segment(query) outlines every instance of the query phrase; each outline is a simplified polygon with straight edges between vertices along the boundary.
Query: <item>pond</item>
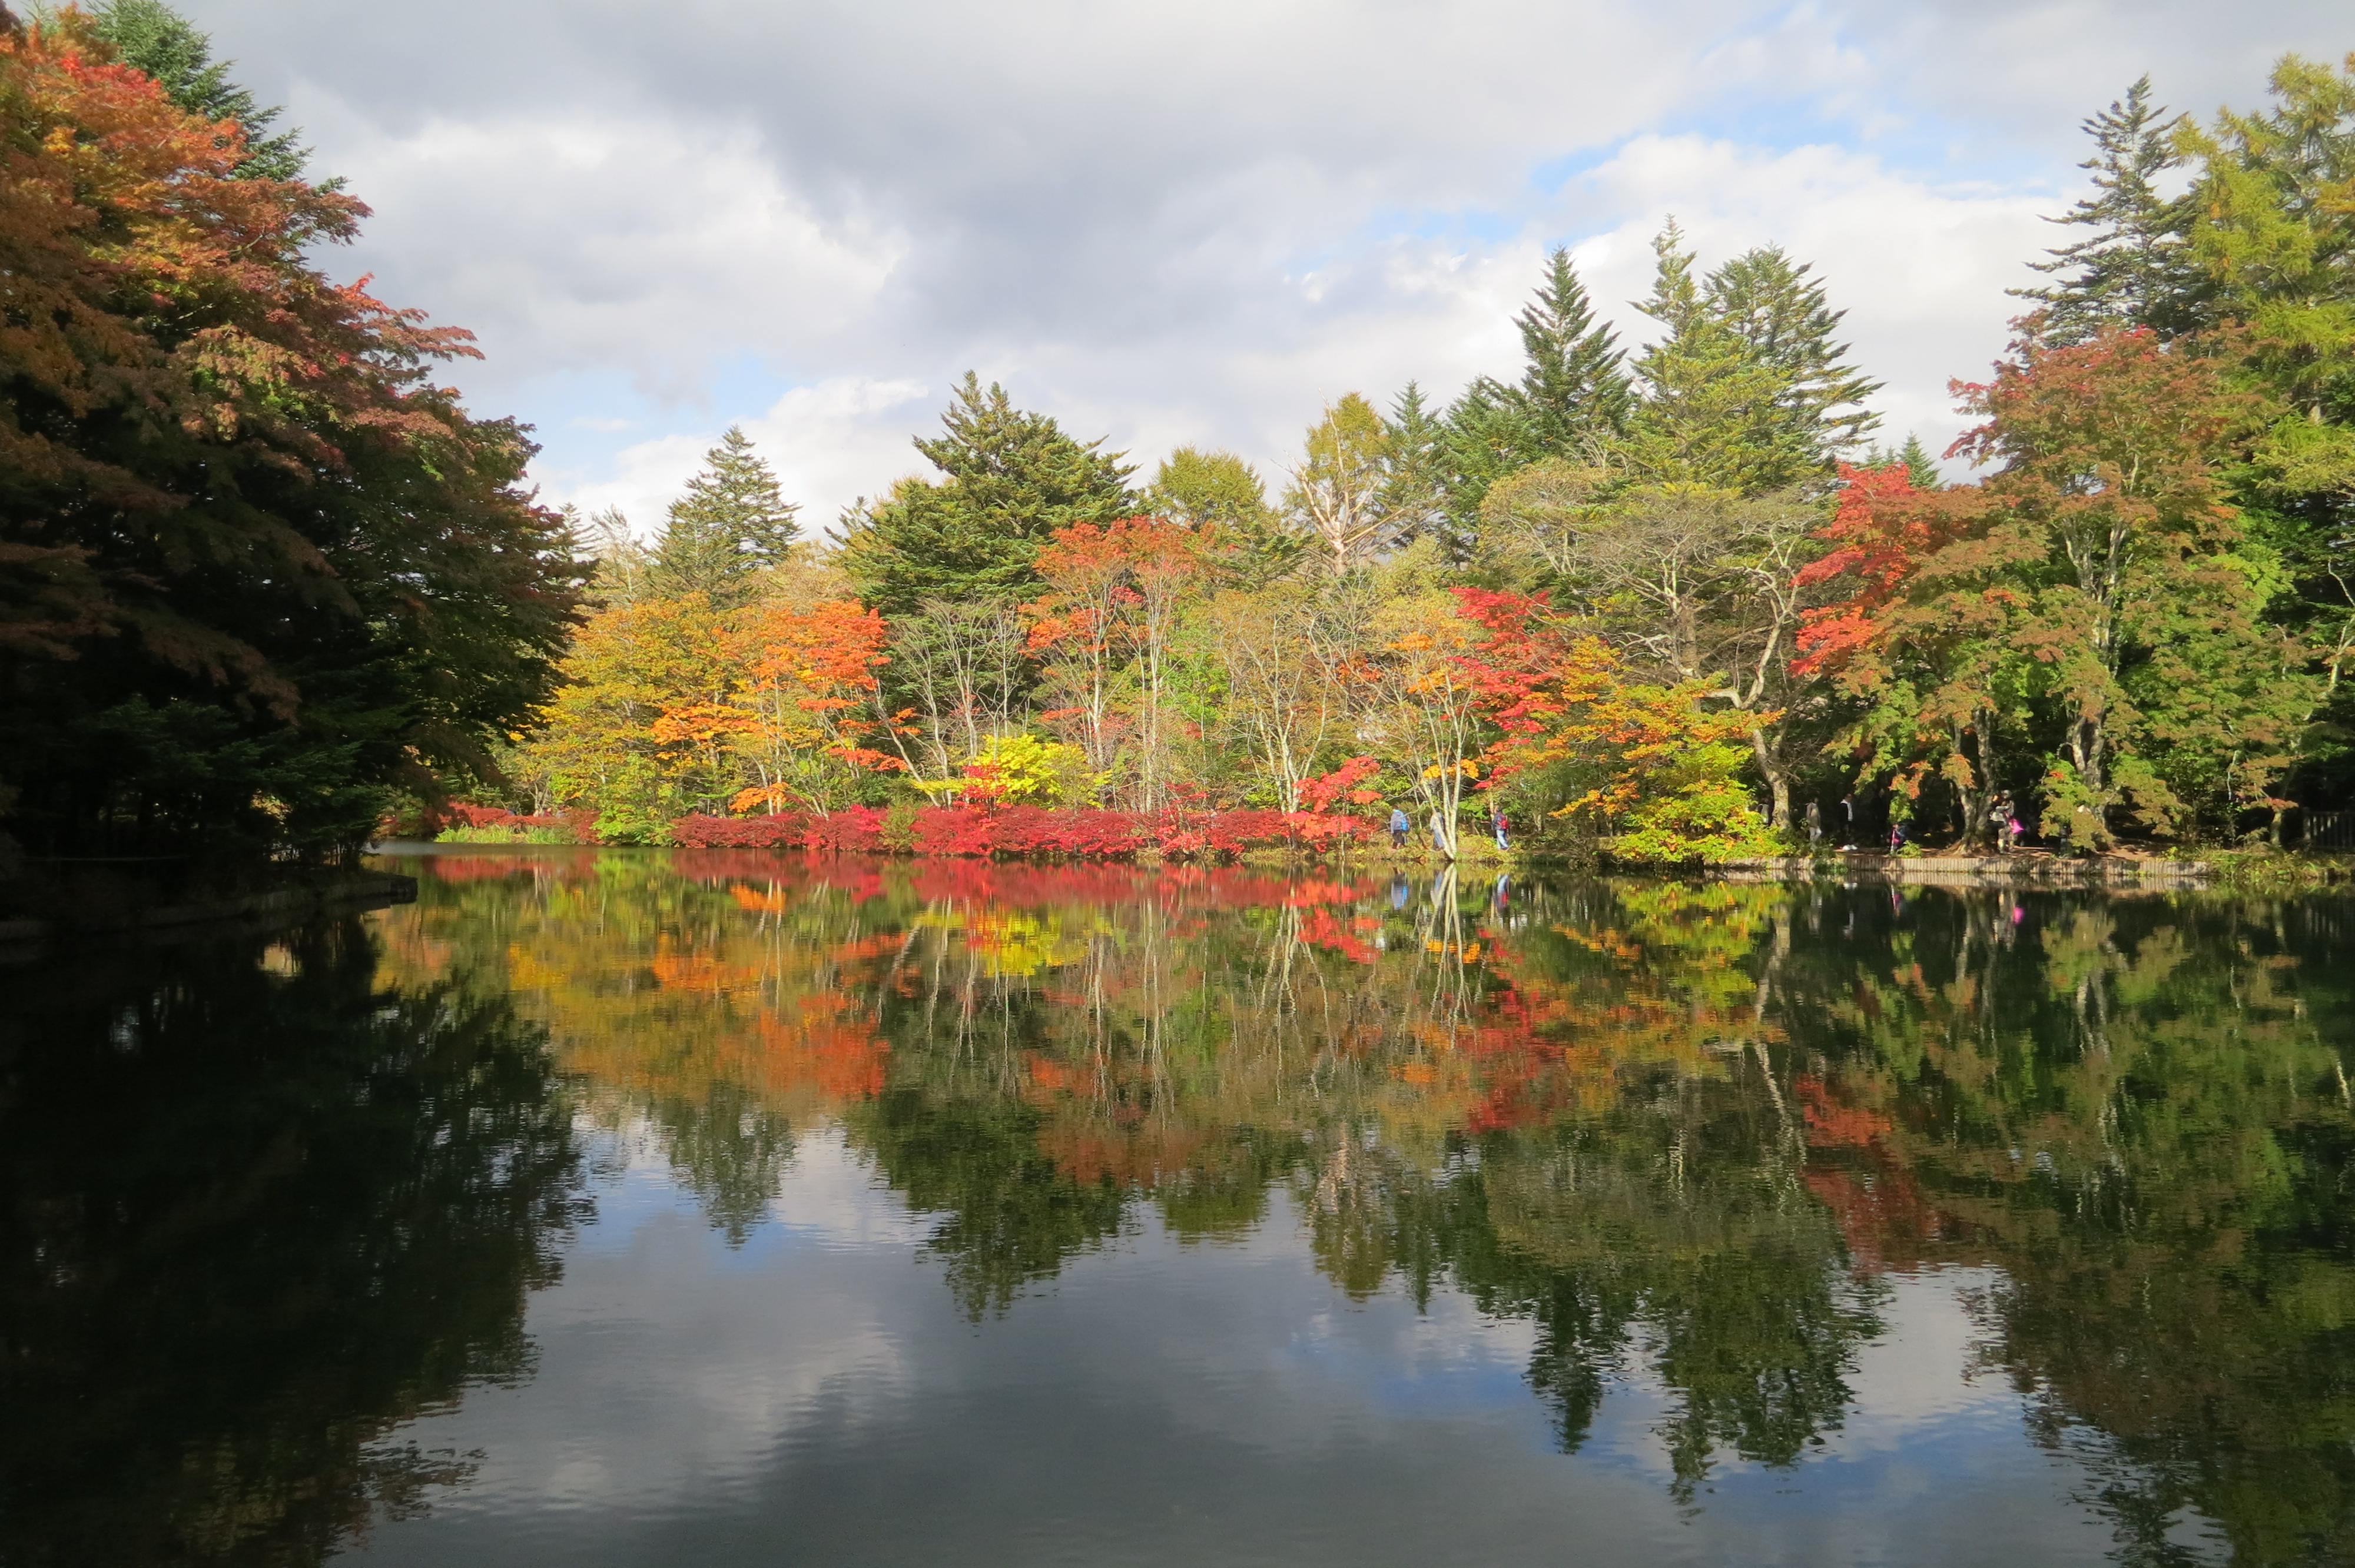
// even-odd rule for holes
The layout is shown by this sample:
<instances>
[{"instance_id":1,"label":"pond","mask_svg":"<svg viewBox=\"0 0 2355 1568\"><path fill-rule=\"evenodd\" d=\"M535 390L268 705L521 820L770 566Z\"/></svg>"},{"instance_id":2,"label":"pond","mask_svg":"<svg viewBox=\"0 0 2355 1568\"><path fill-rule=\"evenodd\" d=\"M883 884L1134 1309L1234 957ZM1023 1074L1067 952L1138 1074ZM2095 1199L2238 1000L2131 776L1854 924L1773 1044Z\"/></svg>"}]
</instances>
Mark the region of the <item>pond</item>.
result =
<instances>
[{"instance_id":1,"label":"pond","mask_svg":"<svg viewBox=\"0 0 2355 1568\"><path fill-rule=\"evenodd\" d=\"M0 1115L9 1189L0 1247L0 1563L311 1564L1246 1563L2314 1563L2355 1562L2355 1213L2348 902L1577 881L879 862L767 853L522 850L397 856L422 883L416 905L288 930L0 972Z\"/></svg>"}]
</instances>

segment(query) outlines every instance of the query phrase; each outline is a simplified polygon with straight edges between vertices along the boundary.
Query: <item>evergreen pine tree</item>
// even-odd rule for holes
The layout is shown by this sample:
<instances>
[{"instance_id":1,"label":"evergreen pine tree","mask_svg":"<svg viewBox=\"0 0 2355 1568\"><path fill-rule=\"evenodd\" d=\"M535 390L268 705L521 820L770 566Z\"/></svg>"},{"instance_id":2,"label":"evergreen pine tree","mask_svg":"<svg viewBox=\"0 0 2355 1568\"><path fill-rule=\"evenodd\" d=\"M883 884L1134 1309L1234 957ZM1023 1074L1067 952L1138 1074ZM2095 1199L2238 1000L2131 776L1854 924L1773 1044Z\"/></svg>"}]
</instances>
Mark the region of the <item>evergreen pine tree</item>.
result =
<instances>
[{"instance_id":1,"label":"evergreen pine tree","mask_svg":"<svg viewBox=\"0 0 2355 1568\"><path fill-rule=\"evenodd\" d=\"M1798 445L1811 451L1818 467L1826 465L1879 424L1863 403L1881 387L1843 361L1849 348L1833 338L1846 313L1829 309L1823 283L1811 278L1812 266L1795 262L1777 246L1746 251L1710 276L1704 290L1705 307L1746 344L1753 356L1779 374L1783 387L1776 396Z\"/></svg>"},{"instance_id":2,"label":"evergreen pine tree","mask_svg":"<svg viewBox=\"0 0 2355 1568\"><path fill-rule=\"evenodd\" d=\"M1944 480L1934 461L1916 435L1910 432L1896 456L1896 461L1902 463L1907 471L1909 482L1914 489L1926 491L1943 488Z\"/></svg>"},{"instance_id":3,"label":"evergreen pine tree","mask_svg":"<svg viewBox=\"0 0 2355 1568\"><path fill-rule=\"evenodd\" d=\"M706 455L705 467L689 482L685 494L671 504L648 576L654 591L666 597L703 591L718 604L741 600L750 589L751 574L780 560L798 536L797 507L783 500L773 470L757 454L740 427L731 427Z\"/></svg>"},{"instance_id":4,"label":"evergreen pine tree","mask_svg":"<svg viewBox=\"0 0 2355 1568\"><path fill-rule=\"evenodd\" d=\"M1505 402L1527 422L1529 447L1538 453L1577 461L1586 454L1581 449L1624 428L1633 398L1614 333L1595 321L1590 301L1573 268L1567 247L1550 252L1546 278L1531 302L1517 318L1528 362L1519 387L1507 390Z\"/></svg>"},{"instance_id":5,"label":"evergreen pine tree","mask_svg":"<svg viewBox=\"0 0 2355 1568\"><path fill-rule=\"evenodd\" d=\"M2186 199L2161 197L2156 183L2183 161L2173 143L2181 118L2152 104L2147 76L2132 84L2125 99L2082 122L2095 144L2094 155L2078 165L2091 171L2094 195L2079 200L2066 215L2048 221L2090 228L2087 237L2047 252L2051 260L2030 264L2058 280L2049 286L2008 291L2045 307L2045 339L2061 345L2083 342L2108 325L2150 326L2169 336L2201 325L2199 303L2204 290L2185 234L2190 216Z\"/></svg>"},{"instance_id":6,"label":"evergreen pine tree","mask_svg":"<svg viewBox=\"0 0 2355 1568\"><path fill-rule=\"evenodd\" d=\"M212 121L234 120L246 136L247 151L237 170L240 177L284 180L301 177L310 150L299 144L297 131L264 135L283 110L261 106L250 92L229 79L232 62L212 60L209 37L160 0L103 0L91 14L95 31L114 47L122 61L155 79L176 106Z\"/></svg>"},{"instance_id":7,"label":"evergreen pine tree","mask_svg":"<svg viewBox=\"0 0 2355 1568\"><path fill-rule=\"evenodd\" d=\"M1452 557L1457 554L1448 524L1444 423L1427 407L1417 383L1411 380L1396 401L1387 425L1389 430L1387 473L1379 499L1391 546L1402 545L1427 535L1437 535Z\"/></svg>"},{"instance_id":8,"label":"evergreen pine tree","mask_svg":"<svg viewBox=\"0 0 2355 1568\"><path fill-rule=\"evenodd\" d=\"M914 445L945 477L942 482L909 480L857 522L846 544L845 561L869 603L890 614L908 613L929 598L972 599L1025 593L1039 583L1033 565L1038 551L1057 531L1078 522L1105 524L1134 512L1138 501L1125 482L1134 470L1101 449L1102 440L1082 443L1063 433L1052 417L1014 409L1001 386L982 387L968 371L943 418L944 435Z\"/></svg>"},{"instance_id":9,"label":"evergreen pine tree","mask_svg":"<svg viewBox=\"0 0 2355 1568\"><path fill-rule=\"evenodd\" d=\"M1703 279L1673 218L1655 242L1657 267L1654 291L1637 306L1668 330L1639 356L1636 368L1644 394L1618 450L1629 467L1653 482L1693 482L1754 495L1823 478L1838 455L1878 422L1859 403L1879 387L1842 362L1848 347L1832 340L1842 313L1828 309L1822 285L1776 248L1751 250Z\"/></svg>"},{"instance_id":10,"label":"evergreen pine tree","mask_svg":"<svg viewBox=\"0 0 2355 1568\"><path fill-rule=\"evenodd\" d=\"M1613 331L1598 323L1565 247L1549 252L1546 276L1529 303L1516 319L1527 357L1521 380L1511 387L1486 375L1476 378L1442 418L1433 455L1450 524L1449 551L1458 561L1469 557L1485 495L1497 480L1551 456L1585 465L1623 431L1633 409L1633 393Z\"/></svg>"},{"instance_id":11,"label":"evergreen pine tree","mask_svg":"<svg viewBox=\"0 0 2355 1568\"><path fill-rule=\"evenodd\" d=\"M1529 422L1512 398L1513 391L1490 376L1476 376L1444 415L1441 450L1450 510L1459 537L1469 537L1476 529L1480 504L1491 484L1541 458Z\"/></svg>"}]
</instances>

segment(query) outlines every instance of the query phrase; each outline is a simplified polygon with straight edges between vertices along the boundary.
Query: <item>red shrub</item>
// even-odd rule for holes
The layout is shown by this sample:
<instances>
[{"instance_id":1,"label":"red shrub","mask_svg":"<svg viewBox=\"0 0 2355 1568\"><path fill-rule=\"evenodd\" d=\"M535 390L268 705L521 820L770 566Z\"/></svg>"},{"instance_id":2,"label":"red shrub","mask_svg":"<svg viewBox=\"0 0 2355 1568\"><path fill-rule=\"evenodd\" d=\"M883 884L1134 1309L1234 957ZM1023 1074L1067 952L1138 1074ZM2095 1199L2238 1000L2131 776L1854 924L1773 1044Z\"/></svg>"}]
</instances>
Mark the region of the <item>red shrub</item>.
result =
<instances>
[{"instance_id":1,"label":"red shrub","mask_svg":"<svg viewBox=\"0 0 2355 1568\"><path fill-rule=\"evenodd\" d=\"M1096 810L1055 810L1019 805L996 808L928 806L917 810L911 828L912 850L917 856L1082 860L1122 859L1151 847L1172 858L1232 856L1251 848L1295 844L1313 847L1369 839L1379 834L1379 825L1352 817L1319 812L1173 810L1159 814ZM696 848L802 847L844 851L880 849L884 812L861 806L818 818L792 813L750 818L686 817L671 824L676 842Z\"/></svg>"},{"instance_id":2,"label":"red shrub","mask_svg":"<svg viewBox=\"0 0 2355 1568\"><path fill-rule=\"evenodd\" d=\"M794 812L737 818L693 815L671 822L673 842L692 848L802 848L840 850L871 850L879 847L883 811L877 808L854 807L823 817Z\"/></svg>"},{"instance_id":3,"label":"red shrub","mask_svg":"<svg viewBox=\"0 0 2355 1568\"><path fill-rule=\"evenodd\" d=\"M455 824L476 829L527 830L532 829L552 830L567 834L572 842L595 843L596 813L579 810L560 813L520 814L502 807L453 800L423 813L422 831L430 837Z\"/></svg>"},{"instance_id":4,"label":"red shrub","mask_svg":"<svg viewBox=\"0 0 2355 1568\"><path fill-rule=\"evenodd\" d=\"M670 824L674 842L682 846L701 849L746 849L799 847L805 840L806 821L798 812L736 818L698 814L677 819Z\"/></svg>"}]
</instances>

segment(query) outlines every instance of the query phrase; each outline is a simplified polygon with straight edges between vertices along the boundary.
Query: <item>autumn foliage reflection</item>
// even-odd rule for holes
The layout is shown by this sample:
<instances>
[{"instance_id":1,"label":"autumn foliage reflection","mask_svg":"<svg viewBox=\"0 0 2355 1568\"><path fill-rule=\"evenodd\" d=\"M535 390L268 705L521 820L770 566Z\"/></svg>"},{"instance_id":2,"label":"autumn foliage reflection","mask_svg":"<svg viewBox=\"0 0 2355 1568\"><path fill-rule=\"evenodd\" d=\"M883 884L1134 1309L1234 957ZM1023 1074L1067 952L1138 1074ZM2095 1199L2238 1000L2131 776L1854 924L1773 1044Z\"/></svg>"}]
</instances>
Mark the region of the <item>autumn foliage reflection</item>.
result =
<instances>
[{"instance_id":1,"label":"autumn foliage reflection","mask_svg":"<svg viewBox=\"0 0 2355 1568\"><path fill-rule=\"evenodd\" d=\"M1612 1388L1639 1379L1668 1390L1674 1414L1657 1429L1684 1496L1727 1461L1795 1464L1843 1424L1857 1349L1881 1333L1888 1274L1955 1264L1995 1271L1979 1308L1992 1355L2020 1385L2040 1436L2115 1479L2096 1502L2134 1559L2189 1505L2268 1545L2251 1561L2285 1561L2344 1533L2355 1491L2341 1404L2355 1361L2331 1325L2355 1320L2344 1177L2355 1139L2342 1066L2314 1020L2346 1015L2335 982L2305 962L2338 939L2328 906L2261 906L1654 882L1524 889L1501 882L1284 879L1246 869L815 858L745 851L436 857L421 905L391 917L393 951L416 969L512 989L607 1118L642 1121L731 1237L758 1224L797 1138L834 1126L933 1227L930 1246L964 1308L985 1319L1106 1241L1148 1224L1203 1245L1297 1223L1335 1286L1351 1296L1451 1289L1539 1330L1529 1378L1575 1448Z\"/></svg>"}]
</instances>

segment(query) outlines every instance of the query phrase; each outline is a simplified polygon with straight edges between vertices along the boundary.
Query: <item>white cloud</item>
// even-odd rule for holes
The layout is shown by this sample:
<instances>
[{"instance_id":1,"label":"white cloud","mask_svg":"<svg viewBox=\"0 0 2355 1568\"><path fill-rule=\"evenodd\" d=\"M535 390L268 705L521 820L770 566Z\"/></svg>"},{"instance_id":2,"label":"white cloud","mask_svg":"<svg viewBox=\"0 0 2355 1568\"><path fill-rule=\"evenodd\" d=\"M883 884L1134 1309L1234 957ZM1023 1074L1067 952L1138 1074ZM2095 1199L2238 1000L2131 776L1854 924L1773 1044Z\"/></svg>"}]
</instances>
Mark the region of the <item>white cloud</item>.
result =
<instances>
[{"instance_id":1,"label":"white cloud","mask_svg":"<svg viewBox=\"0 0 2355 1568\"><path fill-rule=\"evenodd\" d=\"M909 444L908 429L931 418L921 403L932 390L919 381L844 377L791 389L762 412L733 418L777 472L785 497L802 506L805 532L814 533L832 524L842 502L857 494L879 493L892 478L925 468ZM552 503L570 503L591 514L616 506L631 520L634 532L651 538L667 507L726 428L716 422L710 428L643 440L613 450L602 477L542 462L543 497ZM611 421L611 426L627 429L632 421Z\"/></svg>"},{"instance_id":2,"label":"white cloud","mask_svg":"<svg viewBox=\"0 0 2355 1568\"><path fill-rule=\"evenodd\" d=\"M2147 69L2179 106L2255 102L2274 55L2345 47L2344 10L2323 0L2277 0L2260 14L2182 0L1934 0L1902 7L1850 0L1477 1L1439 8L1351 0L1241 0L1109 8L1067 0L826 8L683 0L656 15L615 0L419 0L388 30L345 8L276 0L186 0L257 90L289 103L319 151L378 211L356 257L389 298L476 329L489 359L452 370L479 408L530 419L549 446L538 470L549 494L654 517L719 429L743 421L819 520L917 465L907 446L966 366L1006 379L1018 399L1149 460L1187 440L1231 445L1273 471L1327 399L1352 387L1386 397L1412 376L1437 393L1518 357L1510 323L1546 242L1572 239L1612 308L1642 290L1648 237L1662 212L1678 212L1709 259L1771 241L1819 266L1883 395L1892 433L1950 434L1946 377L1978 373L2001 344L2011 285L2077 181L2078 121Z\"/></svg>"}]
</instances>

